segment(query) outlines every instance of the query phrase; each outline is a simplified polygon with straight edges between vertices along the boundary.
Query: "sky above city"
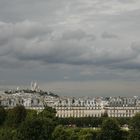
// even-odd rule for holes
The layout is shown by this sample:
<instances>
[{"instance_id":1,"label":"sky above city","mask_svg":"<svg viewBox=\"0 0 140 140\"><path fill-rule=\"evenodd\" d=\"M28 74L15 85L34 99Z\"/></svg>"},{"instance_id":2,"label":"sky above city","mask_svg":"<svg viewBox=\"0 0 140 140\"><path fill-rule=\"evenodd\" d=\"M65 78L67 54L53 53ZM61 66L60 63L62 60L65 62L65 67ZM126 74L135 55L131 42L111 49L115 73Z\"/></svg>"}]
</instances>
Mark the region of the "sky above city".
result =
<instances>
[{"instance_id":1,"label":"sky above city","mask_svg":"<svg viewBox=\"0 0 140 140\"><path fill-rule=\"evenodd\" d=\"M17 86L24 87L29 87L31 81L37 81L40 86L40 88L52 91L60 95L69 96L129 96L140 95L140 0L0 0L0 88L13 88Z\"/></svg>"}]
</instances>

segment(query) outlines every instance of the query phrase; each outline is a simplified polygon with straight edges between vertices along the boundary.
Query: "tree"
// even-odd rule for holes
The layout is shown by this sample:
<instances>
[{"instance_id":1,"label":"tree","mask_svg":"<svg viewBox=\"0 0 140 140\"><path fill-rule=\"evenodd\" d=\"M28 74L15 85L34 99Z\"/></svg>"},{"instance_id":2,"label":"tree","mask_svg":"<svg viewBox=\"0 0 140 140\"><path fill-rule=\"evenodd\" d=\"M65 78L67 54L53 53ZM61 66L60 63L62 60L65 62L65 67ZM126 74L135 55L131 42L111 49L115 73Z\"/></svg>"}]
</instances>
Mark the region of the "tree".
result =
<instances>
[{"instance_id":1,"label":"tree","mask_svg":"<svg viewBox=\"0 0 140 140\"><path fill-rule=\"evenodd\" d=\"M99 140L120 140L121 138L121 130L119 126L117 121L115 119L111 118L108 118L104 120L102 126L101 127L101 131L99 136L98 137Z\"/></svg>"},{"instance_id":2,"label":"tree","mask_svg":"<svg viewBox=\"0 0 140 140\"><path fill-rule=\"evenodd\" d=\"M89 127L91 126L92 127L97 127L102 124L102 121L106 118L102 117L82 117L78 118L71 117L67 118L57 118L59 124L65 125L69 125L74 124L78 127L86 127L84 126Z\"/></svg>"},{"instance_id":3,"label":"tree","mask_svg":"<svg viewBox=\"0 0 140 140\"><path fill-rule=\"evenodd\" d=\"M11 128L1 128L0 131L0 140L15 140L16 130Z\"/></svg>"},{"instance_id":4,"label":"tree","mask_svg":"<svg viewBox=\"0 0 140 140\"><path fill-rule=\"evenodd\" d=\"M54 121L52 119L48 118L41 119L39 118L31 118L33 119L28 119L22 123L23 124L19 127L17 135L17 139L20 140L52 140L52 132L54 131L55 125Z\"/></svg>"},{"instance_id":5,"label":"tree","mask_svg":"<svg viewBox=\"0 0 140 140\"><path fill-rule=\"evenodd\" d=\"M6 121L6 125L12 127L18 127L25 119L27 114L26 110L24 106L19 105L13 108L14 109L9 109L7 115Z\"/></svg>"},{"instance_id":6,"label":"tree","mask_svg":"<svg viewBox=\"0 0 140 140\"><path fill-rule=\"evenodd\" d=\"M78 140L78 134L76 132L72 132L69 136L68 140Z\"/></svg>"},{"instance_id":7,"label":"tree","mask_svg":"<svg viewBox=\"0 0 140 140\"><path fill-rule=\"evenodd\" d=\"M37 118L37 111L35 110L27 110L27 114L26 119L32 119Z\"/></svg>"},{"instance_id":8,"label":"tree","mask_svg":"<svg viewBox=\"0 0 140 140\"><path fill-rule=\"evenodd\" d=\"M15 115L14 114L15 119L15 123L18 124L19 124L25 120L27 114L26 110L24 106L19 105L17 106L14 108L13 107L13 112Z\"/></svg>"},{"instance_id":9,"label":"tree","mask_svg":"<svg viewBox=\"0 0 140 140\"><path fill-rule=\"evenodd\" d=\"M52 140L52 134L55 128L56 124L56 122L52 119L48 118L44 118L42 121L42 127L44 132L43 133L44 137L43 135L44 139L45 140Z\"/></svg>"},{"instance_id":10,"label":"tree","mask_svg":"<svg viewBox=\"0 0 140 140\"><path fill-rule=\"evenodd\" d=\"M100 116L104 118L108 117L108 114L109 113L105 112Z\"/></svg>"},{"instance_id":11,"label":"tree","mask_svg":"<svg viewBox=\"0 0 140 140\"><path fill-rule=\"evenodd\" d=\"M47 106L45 106L45 109L37 115L42 118L51 118L51 119L55 118L56 114L56 110L54 108Z\"/></svg>"},{"instance_id":12,"label":"tree","mask_svg":"<svg viewBox=\"0 0 140 140\"><path fill-rule=\"evenodd\" d=\"M130 124L129 123L131 119L132 118L126 117L119 117L115 119L119 122L119 123L121 126L126 124Z\"/></svg>"},{"instance_id":13,"label":"tree","mask_svg":"<svg viewBox=\"0 0 140 140\"><path fill-rule=\"evenodd\" d=\"M1 126L4 122L6 118L6 112L4 108L5 107L0 106L0 124Z\"/></svg>"},{"instance_id":14,"label":"tree","mask_svg":"<svg viewBox=\"0 0 140 140\"><path fill-rule=\"evenodd\" d=\"M79 136L79 139L77 140L94 140L92 138L92 134L90 133L87 134Z\"/></svg>"},{"instance_id":15,"label":"tree","mask_svg":"<svg viewBox=\"0 0 140 140\"><path fill-rule=\"evenodd\" d=\"M68 137L68 139L66 140L78 140L78 134L80 130L80 128L67 128L66 130Z\"/></svg>"},{"instance_id":16,"label":"tree","mask_svg":"<svg viewBox=\"0 0 140 140\"><path fill-rule=\"evenodd\" d=\"M89 129L81 129L81 130L78 135L79 135L79 139L77 140L93 140L93 130Z\"/></svg>"},{"instance_id":17,"label":"tree","mask_svg":"<svg viewBox=\"0 0 140 140\"><path fill-rule=\"evenodd\" d=\"M38 119L31 119L33 120L28 120L24 122L23 123L19 128L17 134L17 139L20 140L44 140L43 138L43 134L42 134L43 132L42 121L41 121Z\"/></svg>"},{"instance_id":18,"label":"tree","mask_svg":"<svg viewBox=\"0 0 140 140\"><path fill-rule=\"evenodd\" d=\"M53 140L67 140L68 138L68 134L65 130L65 128L61 125L60 125L56 127L52 135Z\"/></svg>"},{"instance_id":19,"label":"tree","mask_svg":"<svg viewBox=\"0 0 140 140\"><path fill-rule=\"evenodd\" d=\"M130 123L130 129L129 140L140 140L140 113L138 114L136 114L132 119Z\"/></svg>"}]
</instances>

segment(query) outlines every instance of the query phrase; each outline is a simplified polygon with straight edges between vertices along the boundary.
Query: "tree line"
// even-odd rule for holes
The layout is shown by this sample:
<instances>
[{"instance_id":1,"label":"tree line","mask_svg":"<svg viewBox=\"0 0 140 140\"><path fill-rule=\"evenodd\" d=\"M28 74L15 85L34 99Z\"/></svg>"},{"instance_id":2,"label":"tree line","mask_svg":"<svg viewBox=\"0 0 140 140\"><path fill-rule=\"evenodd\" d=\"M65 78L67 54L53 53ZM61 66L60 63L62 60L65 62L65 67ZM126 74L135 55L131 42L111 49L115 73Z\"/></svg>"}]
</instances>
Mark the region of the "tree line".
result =
<instances>
[{"instance_id":1,"label":"tree line","mask_svg":"<svg viewBox=\"0 0 140 140\"><path fill-rule=\"evenodd\" d=\"M34 110L27 110L22 106L18 105L12 109L8 109L6 110L2 107L0 107L0 140L140 140L140 114L136 114L134 117L130 118L110 118L106 116L103 116L99 118L94 118L90 117L84 118L57 118L55 109L54 109L50 107L46 106L44 110L40 112L38 112ZM129 131L123 129L120 127L124 124L128 124L129 126Z\"/></svg>"},{"instance_id":2,"label":"tree line","mask_svg":"<svg viewBox=\"0 0 140 140\"><path fill-rule=\"evenodd\" d=\"M82 128L87 127L100 127L105 119L106 118L108 118L108 116L104 116L100 117L82 117L78 118L74 117L62 118L57 118L57 119L60 125L61 124L66 126L70 126L74 124L75 125L78 127L84 127ZM115 121L116 119L118 123L121 127L122 126L126 124L130 124L129 123L131 120L131 118L125 117L121 117L119 118L115 118Z\"/></svg>"}]
</instances>

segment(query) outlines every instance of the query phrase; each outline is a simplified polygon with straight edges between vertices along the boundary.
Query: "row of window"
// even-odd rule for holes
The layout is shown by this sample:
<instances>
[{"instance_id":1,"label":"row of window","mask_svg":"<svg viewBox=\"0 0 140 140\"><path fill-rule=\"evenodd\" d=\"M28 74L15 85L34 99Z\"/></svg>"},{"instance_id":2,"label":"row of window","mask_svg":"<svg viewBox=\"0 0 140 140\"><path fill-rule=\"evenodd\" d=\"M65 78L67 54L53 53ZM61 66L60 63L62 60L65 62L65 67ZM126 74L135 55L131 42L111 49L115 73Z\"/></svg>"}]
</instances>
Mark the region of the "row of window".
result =
<instances>
[{"instance_id":1,"label":"row of window","mask_svg":"<svg viewBox=\"0 0 140 140\"><path fill-rule=\"evenodd\" d=\"M109 117L130 117L134 116L134 114L109 114Z\"/></svg>"},{"instance_id":2,"label":"row of window","mask_svg":"<svg viewBox=\"0 0 140 140\"><path fill-rule=\"evenodd\" d=\"M127 112L125 113L129 112L132 112L133 113L137 111L138 110L111 110L108 112L118 112L116 113L121 112Z\"/></svg>"},{"instance_id":3,"label":"row of window","mask_svg":"<svg viewBox=\"0 0 140 140\"><path fill-rule=\"evenodd\" d=\"M99 110L100 109L101 111L101 107L82 107L84 108L80 107L79 108L73 107L55 107L56 110L97 110L95 109Z\"/></svg>"},{"instance_id":4,"label":"row of window","mask_svg":"<svg viewBox=\"0 0 140 140\"><path fill-rule=\"evenodd\" d=\"M56 116L61 118L68 117L101 117L101 114L57 114Z\"/></svg>"}]
</instances>

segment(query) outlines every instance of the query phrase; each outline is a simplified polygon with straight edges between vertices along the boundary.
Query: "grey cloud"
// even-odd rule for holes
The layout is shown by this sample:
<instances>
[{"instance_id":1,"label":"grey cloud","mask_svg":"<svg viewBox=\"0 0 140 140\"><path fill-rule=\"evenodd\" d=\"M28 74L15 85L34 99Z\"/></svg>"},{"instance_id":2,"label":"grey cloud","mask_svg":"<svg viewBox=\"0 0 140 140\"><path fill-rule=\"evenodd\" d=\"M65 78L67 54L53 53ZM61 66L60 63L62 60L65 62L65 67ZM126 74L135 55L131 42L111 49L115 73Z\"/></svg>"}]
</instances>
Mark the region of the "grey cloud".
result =
<instances>
[{"instance_id":1,"label":"grey cloud","mask_svg":"<svg viewBox=\"0 0 140 140\"><path fill-rule=\"evenodd\" d=\"M115 69L119 69L132 70L140 70L140 63L132 62L129 62L125 63L124 64L122 63L111 66L111 68Z\"/></svg>"},{"instance_id":2,"label":"grey cloud","mask_svg":"<svg viewBox=\"0 0 140 140\"><path fill-rule=\"evenodd\" d=\"M26 20L26 21L16 23L12 23L0 22L0 56L1 62L0 60L1 67L8 68L12 68L17 66L21 66L24 67L23 63L24 59L22 62L20 59L20 61L15 57L17 54L21 54L26 48L27 46L33 44L34 40L43 40L43 38L47 38L48 35L51 34L51 29L46 26L36 22L31 22ZM28 51L30 51L30 48L28 48Z\"/></svg>"},{"instance_id":3,"label":"grey cloud","mask_svg":"<svg viewBox=\"0 0 140 140\"><path fill-rule=\"evenodd\" d=\"M45 25L33 22L25 21L24 22L15 24L14 31L15 31L15 35L19 37L23 37L28 39L36 37L40 37L44 35L49 35L47 34L51 33L51 30L47 27Z\"/></svg>"},{"instance_id":4,"label":"grey cloud","mask_svg":"<svg viewBox=\"0 0 140 140\"><path fill-rule=\"evenodd\" d=\"M41 1L35 0L15 0L11 1L7 0L3 1L4 0L0 0L0 19L6 22L11 22L9 21L16 22L22 21L28 19L30 20L31 19L36 21L45 20L47 19L48 21L53 19L56 15L56 12L59 12L59 9L63 9L68 2L64 0L58 1L60 0L39 0Z\"/></svg>"},{"instance_id":5,"label":"grey cloud","mask_svg":"<svg viewBox=\"0 0 140 140\"><path fill-rule=\"evenodd\" d=\"M62 36L62 39L66 40L65 39L67 40L72 39L76 39L80 40L86 38L86 39L90 39L94 40L95 39L95 35L91 34L87 34L87 33L79 29L80 30L75 30L73 31L69 30L64 32Z\"/></svg>"},{"instance_id":6,"label":"grey cloud","mask_svg":"<svg viewBox=\"0 0 140 140\"><path fill-rule=\"evenodd\" d=\"M71 77L66 80L81 81L90 81L106 80L111 80L108 87L110 90L110 83L112 83L116 80L135 80L139 81L140 59L139 39L140 33L139 29L140 27L140 0L62 0L11 0L13 1L5 0L0 0L0 77L7 84L10 78L12 82L24 81L24 82L38 79L41 81L64 81L64 77ZM105 84L99 84L99 89L102 89L102 93L107 92L101 87ZM88 71L84 72L85 67L89 69ZM67 93L70 87L63 92ZM86 89L83 94L87 93L88 89ZM113 93L118 93L116 88ZM60 87L65 87L63 83ZM93 87L92 83L89 88ZM115 83L113 87L117 87ZM81 88L77 88L77 92ZM80 93L83 92L83 88ZM90 92L93 92L93 88Z\"/></svg>"},{"instance_id":7,"label":"grey cloud","mask_svg":"<svg viewBox=\"0 0 140 140\"><path fill-rule=\"evenodd\" d=\"M137 1L135 0L117 0L121 3L135 3Z\"/></svg>"},{"instance_id":8,"label":"grey cloud","mask_svg":"<svg viewBox=\"0 0 140 140\"><path fill-rule=\"evenodd\" d=\"M27 20L26 21L20 22L13 24L15 23L10 23L0 22L0 40L3 40L16 37L17 38L26 38L28 39L33 38L39 36L40 38L40 36L49 34L52 31L49 28L44 25L41 24L36 22L32 22Z\"/></svg>"},{"instance_id":9,"label":"grey cloud","mask_svg":"<svg viewBox=\"0 0 140 140\"><path fill-rule=\"evenodd\" d=\"M29 42L33 42L34 39L42 39L42 37L47 37L51 32L51 30L47 27L43 25L39 24L35 22L23 21L24 22L14 23L10 23L0 22L0 50L1 48L0 54L4 53L9 52L9 53L14 51L14 49L16 49L22 51L24 49L25 45L29 43Z\"/></svg>"},{"instance_id":10,"label":"grey cloud","mask_svg":"<svg viewBox=\"0 0 140 140\"><path fill-rule=\"evenodd\" d=\"M85 40L80 42L74 39L72 40L66 40L58 39L60 40L52 41L47 41L41 42L37 40L34 42L28 44L23 51L19 51L15 53L16 57L21 60L31 60L45 62L49 64L53 63L78 65L94 65L99 66L101 65L106 66L119 63L122 63L129 60L136 58L138 54L129 47L124 49L119 48L115 48L115 52L113 47L106 47L106 48L99 46L100 47L91 46L89 46L94 44L87 44L88 40L85 43ZM124 53L125 51L125 55Z\"/></svg>"},{"instance_id":11,"label":"grey cloud","mask_svg":"<svg viewBox=\"0 0 140 140\"><path fill-rule=\"evenodd\" d=\"M102 36L103 39L118 39L118 36L114 34L107 32L103 32L101 36Z\"/></svg>"},{"instance_id":12,"label":"grey cloud","mask_svg":"<svg viewBox=\"0 0 140 140\"><path fill-rule=\"evenodd\" d=\"M131 46L130 45L131 50L133 53L134 55L135 53L134 57L130 58L132 59L127 59L126 61L122 61L116 64L113 64L109 66L114 69L118 68L127 70L131 70L135 69L136 70L140 70L140 43L138 42L133 42Z\"/></svg>"},{"instance_id":13,"label":"grey cloud","mask_svg":"<svg viewBox=\"0 0 140 140\"><path fill-rule=\"evenodd\" d=\"M0 53L2 59L5 55L10 60L8 64L11 63L25 62L28 63L28 61L36 61L45 64L60 64L83 65L87 65L104 66L108 67L116 65L117 67L118 63L124 63L128 61L129 60L136 59L139 54L135 52L133 47L127 47L123 48L119 47L109 46L103 47L105 46L97 46L93 43L97 40L91 39L88 38L95 38L94 35L90 35L85 32L86 31L80 30L67 30L64 32L62 32L60 36L55 39L54 37L52 40L52 35L55 31L54 30L41 25L37 23L33 23L28 21L24 21L24 22L14 24L10 23L1 23L0 31L5 33L4 34L3 36L2 33L0 39L5 39L5 44L0 47L1 50ZM15 60L17 61L11 61L13 60L11 59Z\"/></svg>"},{"instance_id":14,"label":"grey cloud","mask_svg":"<svg viewBox=\"0 0 140 140\"><path fill-rule=\"evenodd\" d=\"M139 53L140 51L140 42L134 42L131 44L131 48L135 51Z\"/></svg>"},{"instance_id":15,"label":"grey cloud","mask_svg":"<svg viewBox=\"0 0 140 140\"><path fill-rule=\"evenodd\" d=\"M131 70L138 70L139 72L140 68L140 57L138 54L138 56L132 59L122 62L121 62L114 64L109 65L110 69L118 69Z\"/></svg>"}]
</instances>

